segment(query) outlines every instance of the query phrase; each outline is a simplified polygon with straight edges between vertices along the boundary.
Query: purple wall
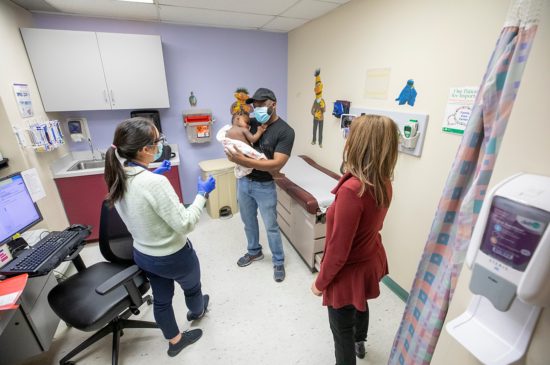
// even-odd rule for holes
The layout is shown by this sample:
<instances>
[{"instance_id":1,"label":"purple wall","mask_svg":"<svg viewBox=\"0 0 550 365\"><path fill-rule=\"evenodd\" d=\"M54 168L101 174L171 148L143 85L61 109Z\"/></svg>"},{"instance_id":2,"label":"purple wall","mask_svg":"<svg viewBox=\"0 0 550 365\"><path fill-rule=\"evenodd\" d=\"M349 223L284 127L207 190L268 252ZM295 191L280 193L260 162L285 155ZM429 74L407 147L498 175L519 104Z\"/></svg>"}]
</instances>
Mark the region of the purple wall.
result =
<instances>
[{"instance_id":1,"label":"purple wall","mask_svg":"<svg viewBox=\"0 0 550 365\"><path fill-rule=\"evenodd\" d=\"M196 193L196 179L200 172L198 161L225 157L222 147L214 138L215 132L230 121L229 109L234 100L233 93L237 87L247 87L251 94L259 87L268 87L274 91L278 99L278 114L286 120L287 96L287 34L202 27L181 26L150 22L127 21L42 14L34 14L34 27L38 28L160 35L162 40L166 74L171 108L159 110L163 131L169 142L178 144L181 156L180 176L184 201L190 204ZM110 146L116 125L121 121L130 117L130 109L116 111L78 111L67 113L60 113L62 119L69 117L86 117L95 148L105 149ZM182 120L182 110L191 108L187 100L192 90L198 99L197 108L211 108L215 119L213 137L210 143L192 144L188 142ZM70 149L75 150L88 149L87 143L71 144ZM66 55L78 62L77 55Z\"/></svg>"}]
</instances>

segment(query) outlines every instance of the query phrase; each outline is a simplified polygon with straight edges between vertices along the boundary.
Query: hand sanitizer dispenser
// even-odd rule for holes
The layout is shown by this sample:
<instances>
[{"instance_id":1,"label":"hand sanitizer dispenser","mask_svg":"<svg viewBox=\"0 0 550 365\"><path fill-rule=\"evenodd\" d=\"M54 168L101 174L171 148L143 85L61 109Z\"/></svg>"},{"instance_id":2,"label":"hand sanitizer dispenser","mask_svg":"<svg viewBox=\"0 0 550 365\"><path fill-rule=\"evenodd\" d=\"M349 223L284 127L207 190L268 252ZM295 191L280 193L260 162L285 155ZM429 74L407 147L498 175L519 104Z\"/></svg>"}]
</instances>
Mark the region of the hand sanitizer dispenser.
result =
<instances>
[{"instance_id":1,"label":"hand sanitizer dispenser","mask_svg":"<svg viewBox=\"0 0 550 365\"><path fill-rule=\"evenodd\" d=\"M459 317L449 322L446 327L448 332L482 362L486 364L510 364L520 359L524 355L542 307L550 306L550 228L550 177L527 174L521 174L510 177L495 187L486 198L473 232L465 263L473 270L469 289L475 294L466 312Z\"/></svg>"}]
</instances>

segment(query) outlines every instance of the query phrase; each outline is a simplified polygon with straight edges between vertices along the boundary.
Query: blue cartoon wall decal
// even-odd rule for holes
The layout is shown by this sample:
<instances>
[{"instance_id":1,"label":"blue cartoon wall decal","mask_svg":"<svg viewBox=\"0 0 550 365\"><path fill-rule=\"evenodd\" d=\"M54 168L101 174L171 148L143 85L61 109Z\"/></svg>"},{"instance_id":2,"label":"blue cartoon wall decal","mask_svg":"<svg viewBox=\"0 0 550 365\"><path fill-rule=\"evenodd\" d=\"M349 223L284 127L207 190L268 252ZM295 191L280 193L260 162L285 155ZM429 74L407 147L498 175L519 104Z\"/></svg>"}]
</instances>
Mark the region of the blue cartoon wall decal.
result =
<instances>
[{"instance_id":1,"label":"blue cartoon wall decal","mask_svg":"<svg viewBox=\"0 0 550 365\"><path fill-rule=\"evenodd\" d=\"M414 106L415 100L417 95L417 91L415 89L414 84L414 80L410 79L409 78L406 85L403 89L399 95L395 100L399 102L399 106L407 103L411 106Z\"/></svg>"}]
</instances>

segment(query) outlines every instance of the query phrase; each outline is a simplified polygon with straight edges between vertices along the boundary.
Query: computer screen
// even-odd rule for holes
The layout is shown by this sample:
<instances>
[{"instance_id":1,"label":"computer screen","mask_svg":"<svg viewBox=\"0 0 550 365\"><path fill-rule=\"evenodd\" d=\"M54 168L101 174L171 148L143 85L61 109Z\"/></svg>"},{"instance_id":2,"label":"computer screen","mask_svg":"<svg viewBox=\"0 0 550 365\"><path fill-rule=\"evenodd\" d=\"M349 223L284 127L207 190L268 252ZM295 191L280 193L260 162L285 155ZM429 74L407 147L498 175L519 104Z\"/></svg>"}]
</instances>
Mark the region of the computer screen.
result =
<instances>
[{"instance_id":1,"label":"computer screen","mask_svg":"<svg viewBox=\"0 0 550 365\"><path fill-rule=\"evenodd\" d=\"M37 205L33 201L20 173L17 173L0 179L0 243L8 242L15 233L21 233L33 226L43 219Z\"/></svg>"}]
</instances>

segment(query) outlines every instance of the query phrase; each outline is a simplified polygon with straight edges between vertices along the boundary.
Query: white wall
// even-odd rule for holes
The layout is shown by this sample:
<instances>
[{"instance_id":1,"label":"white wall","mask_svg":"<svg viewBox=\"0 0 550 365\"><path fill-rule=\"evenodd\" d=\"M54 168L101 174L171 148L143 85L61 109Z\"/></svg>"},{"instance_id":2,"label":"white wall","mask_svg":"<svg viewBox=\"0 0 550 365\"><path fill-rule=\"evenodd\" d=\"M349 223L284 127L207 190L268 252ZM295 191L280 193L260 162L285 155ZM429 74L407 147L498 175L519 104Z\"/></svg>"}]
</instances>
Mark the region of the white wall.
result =
<instances>
[{"instance_id":1,"label":"white wall","mask_svg":"<svg viewBox=\"0 0 550 365\"><path fill-rule=\"evenodd\" d=\"M460 141L460 136L443 133L441 129L448 92L451 87L479 85L501 30L510 2L502 0L456 1L418 0L414 1L380 0L354 0L335 11L289 33L288 120L296 131L295 154L306 154L335 171L339 169L344 141L340 136L338 120L331 116L332 102L337 99L351 100L353 106L424 112L429 113L429 125L421 158L400 154L394 181L394 199L384 226L383 237L389 258L390 276L406 290L410 289L442 190ZM492 180L493 184L512 174L521 171L550 175L549 146L550 125L545 108L546 85L550 85L550 2L545 1L541 25L530 56ZM312 118L309 112L313 101L314 70L320 66L327 109L325 116L323 149L311 145ZM387 67L391 69L389 93L386 100L365 99L364 94L366 69ZM444 332L433 360L434 364L474 364L478 362ZM527 358L529 364L541 364L550 357L550 347L542 345L550 330L550 317L544 311ZM464 311L471 297L467 288L470 272L464 269L448 318L453 318ZM418 95L414 108L398 105L394 100L410 77L414 79Z\"/></svg>"},{"instance_id":2,"label":"white wall","mask_svg":"<svg viewBox=\"0 0 550 365\"><path fill-rule=\"evenodd\" d=\"M67 219L53 179L49 170L50 163L67 152L67 148L61 148L55 151L39 154L29 149L23 150L18 146L15 135L11 131L13 126L19 126L23 129L26 120L22 119L19 113L12 88L13 83L24 83L29 84L35 118L48 118L43 107L32 71L19 30L19 28L32 26L32 19L31 14L8 1L1 1L0 6L0 135L0 150L5 157L9 158L10 168L0 170L0 176L34 167L38 171L41 181L44 186L47 196L37 202L45 221L38 226L54 230L63 230L68 224ZM51 114L49 118L55 118Z\"/></svg>"}]
</instances>

